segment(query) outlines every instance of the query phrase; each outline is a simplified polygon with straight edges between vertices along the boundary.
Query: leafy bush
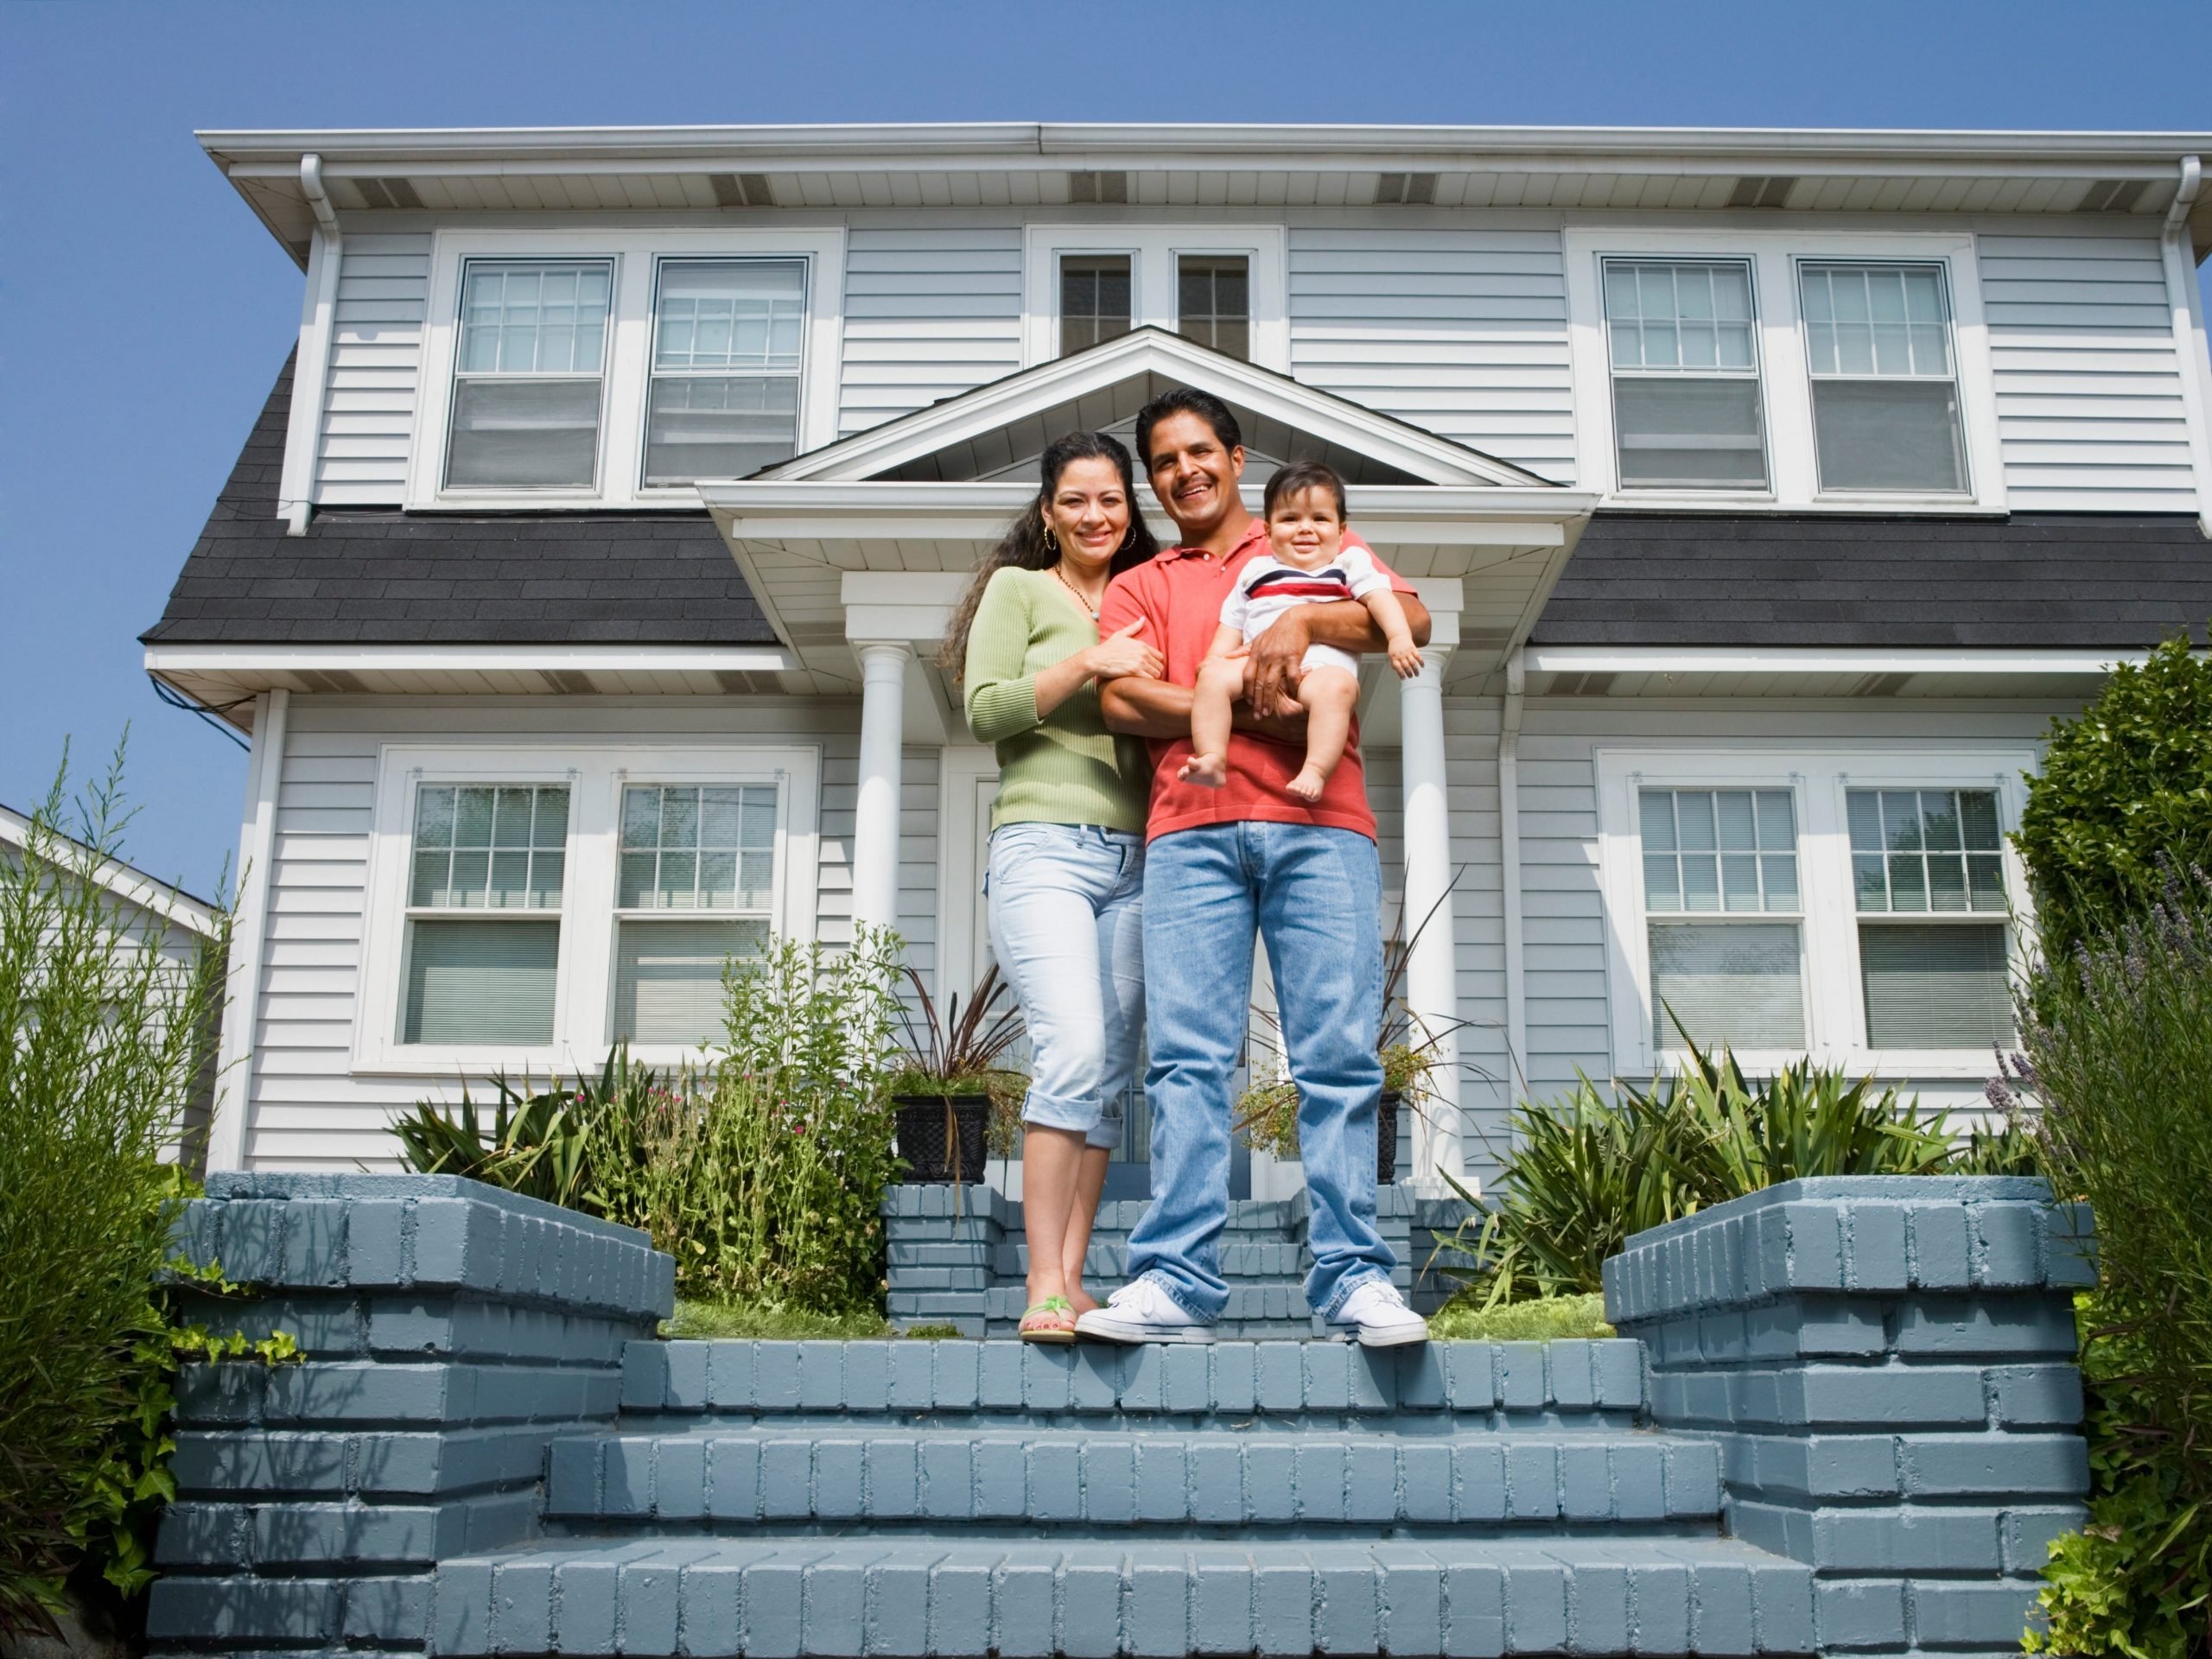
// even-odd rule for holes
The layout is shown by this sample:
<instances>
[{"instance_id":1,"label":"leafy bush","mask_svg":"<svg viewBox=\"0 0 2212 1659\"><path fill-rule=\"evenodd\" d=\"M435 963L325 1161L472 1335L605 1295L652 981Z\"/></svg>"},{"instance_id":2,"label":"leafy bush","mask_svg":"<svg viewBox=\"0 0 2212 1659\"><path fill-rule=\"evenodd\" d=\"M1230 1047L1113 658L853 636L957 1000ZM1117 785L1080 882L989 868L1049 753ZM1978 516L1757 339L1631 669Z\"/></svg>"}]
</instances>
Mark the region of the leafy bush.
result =
<instances>
[{"instance_id":1,"label":"leafy bush","mask_svg":"<svg viewBox=\"0 0 2212 1659\"><path fill-rule=\"evenodd\" d=\"M763 957L729 963L725 973L724 1042L704 1075L665 1078L616 1051L597 1080L525 1096L500 1079L493 1121L486 1124L467 1094L452 1116L427 1102L394 1127L409 1168L472 1176L639 1228L676 1259L679 1291L691 1299L839 1314L876 1308L883 1285L883 1230L876 1205L896 1170L887 1090L897 1016L895 935L866 930L849 950L779 940Z\"/></svg>"},{"instance_id":2,"label":"leafy bush","mask_svg":"<svg viewBox=\"0 0 2212 1659\"><path fill-rule=\"evenodd\" d=\"M182 962L144 947L95 878L119 852L124 827L120 750L106 775L68 807L60 777L36 812L22 855L0 857L0 1627L42 1627L73 1567L89 1558L126 1593L143 1584L145 1513L163 1492L171 1319L156 1292L186 1185L164 1154L178 1137L183 1106L201 1071L221 988L223 941L196 946Z\"/></svg>"},{"instance_id":3,"label":"leafy bush","mask_svg":"<svg viewBox=\"0 0 2212 1659\"><path fill-rule=\"evenodd\" d=\"M1582 1294L1547 1298L1485 1307L1478 1292L1463 1292L1429 1319L1430 1335L1433 1340L1530 1341L1607 1338L1617 1333L1605 1320L1603 1294Z\"/></svg>"},{"instance_id":4,"label":"leafy bush","mask_svg":"<svg viewBox=\"0 0 2212 1659\"><path fill-rule=\"evenodd\" d=\"M2052 1639L2071 1653L2203 1654L2212 1643L2212 1614L2206 1611L2208 1533L2212 1535L2212 1240L2205 1228L2206 1196L2212 1192L2212 877L2171 878L2144 912L2092 926L2068 954L2038 966L2018 995L2024 1056L2009 1068L2012 1082L2042 1104L2042 1154L2056 1191L2088 1202L2095 1219L2101 1325L2085 1347L2084 1367L2097 1385L2094 1526L2064 1548L2049 1571Z\"/></svg>"},{"instance_id":5,"label":"leafy bush","mask_svg":"<svg viewBox=\"0 0 2212 1659\"><path fill-rule=\"evenodd\" d=\"M2042 772L2032 779L2016 843L2026 865L2037 904L2038 928L2049 956L2061 958L2098 925L2146 911L2164 885L2158 862L2212 867L2212 661L2192 655L2184 638L2162 645L2142 666L2116 665L2097 699L2074 720L2053 721Z\"/></svg>"},{"instance_id":6,"label":"leafy bush","mask_svg":"<svg viewBox=\"0 0 2212 1659\"><path fill-rule=\"evenodd\" d=\"M1780 1182L1816 1175L1929 1173L1950 1166L1955 1156L1945 1116L1922 1120L1916 1103L1803 1058L1768 1080L1753 1084L1726 1049L1717 1060L1690 1042L1688 1066L1640 1089L1603 1091L1585 1076L1566 1102L1547 1108L1523 1103L1510 1117L1514 1144L1500 1160L1503 1196L1495 1210L1477 1210L1448 1247L1483 1262L1484 1306L1602 1290L1602 1265L1632 1234Z\"/></svg>"}]
</instances>

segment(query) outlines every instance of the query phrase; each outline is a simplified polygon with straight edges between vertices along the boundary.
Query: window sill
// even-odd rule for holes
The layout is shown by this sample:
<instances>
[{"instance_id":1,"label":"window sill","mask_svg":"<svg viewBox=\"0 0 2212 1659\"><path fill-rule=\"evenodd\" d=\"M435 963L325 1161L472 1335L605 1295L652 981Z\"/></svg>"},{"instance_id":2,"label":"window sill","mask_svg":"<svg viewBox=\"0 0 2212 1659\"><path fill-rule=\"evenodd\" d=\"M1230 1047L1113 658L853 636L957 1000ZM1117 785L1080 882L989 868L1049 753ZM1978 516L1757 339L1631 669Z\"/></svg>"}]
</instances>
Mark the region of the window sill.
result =
<instances>
[{"instance_id":1,"label":"window sill","mask_svg":"<svg viewBox=\"0 0 2212 1659\"><path fill-rule=\"evenodd\" d=\"M1721 493L1669 493L1615 491L1600 499L1600 511L1739 515L1747 512L1838 516L1913 516L2001 519L2008 516L2008 508L1958 497L1826 495L1802 500L1786 500L1770 494L1729 494Z\"/></svg>"},{"instance_id":2,"label":"window sill","mask_svg":"<svg viewBox=\"0 0 2212 1659\"><path fill-rule=\"evenodd\" d=\"M1885 1084L1929 1081L1981 1083L1994 1074L1995 1065L1990 1050L1986 1048L1911 1051L1853 1049L1810 1052L1815 1066L1839 1070L1853 1078L1870 1075ZM1737 1051L1734 1058L1749 1080L1768 1077L1808 1057L1805 1050L1759 1051ZM1692 1063L1688 1050L1669 1050L1659 1053L1656 1063L1672 1071L1681 1071ZM1649 1077L1656 1067L1649 1061L1617 1069L1617 1077L1638 1082Z\"/></svg>"}]
</instances>

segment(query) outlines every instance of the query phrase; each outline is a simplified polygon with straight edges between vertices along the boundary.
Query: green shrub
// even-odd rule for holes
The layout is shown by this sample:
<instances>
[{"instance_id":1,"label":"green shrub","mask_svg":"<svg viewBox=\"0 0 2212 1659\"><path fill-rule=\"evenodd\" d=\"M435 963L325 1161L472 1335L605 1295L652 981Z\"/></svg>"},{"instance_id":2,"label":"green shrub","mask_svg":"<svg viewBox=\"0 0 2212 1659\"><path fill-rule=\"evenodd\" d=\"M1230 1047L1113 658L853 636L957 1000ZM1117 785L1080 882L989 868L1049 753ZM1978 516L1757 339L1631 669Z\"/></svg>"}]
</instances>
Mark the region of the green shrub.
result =
<instances>
[{"instance_id":1,"label":"green shrub","mask_svg":"<svg viewBox=\"0 0 2212 1659\"><path fill-rule=\"evenodd\" d=\"M1433 1340L1542 1341L1558 1339L1597 1339L1614 1337L1616 1330L1605 1320L1603 1295L1595 1294L1551 1297L1484 1307L1479 1292L1463 1292L1429 1319L1430 1335Z\"/></svg>"},{"instance_id":2,"label":"green shrub","mask_svg":"<svg viewBox=\"0 0 2212 1659\"><path fill-rule=\"evenodd\" d=\"M1510 1116L1513 1144L1501 1159L1502 1196L1494 1210L1478 1210L1447 1247L1480 1260L1485 1307L1541 1296L1597 1293L1602 1289L1602 1265L1632 1234L1783 1181L1820 1175L1929 1173L1950 1166L1955 1155L1945 1116L1922 1119L1916 1102L1901 1102L1896 1091L1802 1060L1757 1084L1746 1079L1729 1050L1715 1058L1691 1043L1685 1069L1655 1078L1649 1087L1602 1090L1585 1076L1565 1102L1549 1106L1522 1105Z\"/></svg>"},{"instance_id":3,"label":"green shrub","mask_svg":"<svg viewBox=\"0 0 2212 1659\"><path fill-rule=\"evenodd\" d=\"M189 1191L163 1153L176 1142L183 1105L201 1073L221 988L223 941L196 946L184 962L144 948L94 876L119 851L124 826L119 749L113 766L69 809L60 777L36 812L24 852L0 859L0 1627L40 1627L72 1568L88 1558L126 1593L143 1584L145 1528L166 1488L166 1378L174 1369L168 1313L156 1293L178 1210Z\"/></svg>"},{"instance_id":4,"label":"green shrub","mask_svg":"<svg viewBox=\"0 0 2212 1659\"><path fill-rule=\"evenodd\" d=\"M2094 1488L2093 1529L2063 1548L2047 1573L2053 1641L2067 1652L2126 1654L2136 1659L2206 1651L2212 1624L2205 1600L2212 1526L2212 1239L2205 1226L2206 1198L2212 1193L2212 879L2199 874L2168 883L2144 912L2113 922L2095 922L2069 953L2038 966L2018 995L2024 1057L2011 1069L2014 1083L2042 1105L2042 1154L2056 1192L2089 1203L2095 1221L2101 1326L2085 1346L2083 1364L2097 1391L2091 1422Z\"/></svg>"},{"instance_id":5,"label":"green shrub","mask_svg":"<svg viewBox=\"0 0 2212 1659\"><path fill-rule=\"evenodd\" d=\"M2032 777L2016 842L2027 868L2045 950L2061 957L2099 923L2142 912L2159 895L2161 858L2177 868L2212 864L2212 660L2193 655L2184 638L2163 644L2143 666L2120 664L2111 671L2099 696L2075 719L2053 721L2041 774Z\"/></svg>"}]
</instances>

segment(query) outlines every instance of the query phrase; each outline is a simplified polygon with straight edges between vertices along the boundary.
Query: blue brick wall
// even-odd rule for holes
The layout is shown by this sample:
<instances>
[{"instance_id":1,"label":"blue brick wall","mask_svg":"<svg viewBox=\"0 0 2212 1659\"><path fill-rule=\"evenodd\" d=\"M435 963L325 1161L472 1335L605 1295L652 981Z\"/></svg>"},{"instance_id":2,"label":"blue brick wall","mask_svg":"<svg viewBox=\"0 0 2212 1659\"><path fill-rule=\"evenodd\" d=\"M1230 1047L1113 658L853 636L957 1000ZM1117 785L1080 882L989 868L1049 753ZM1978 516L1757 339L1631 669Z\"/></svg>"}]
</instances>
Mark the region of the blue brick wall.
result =
<instances>
[{"instance_id":1,"label":"blue brick wall","mask_svg":"<svg viewBox=\"0 0 2212 1659\"><path fill-rule=\"evenodd\" d=\"M218 1173L181 1222L180 1250L255 1289L254 1299L196 1308L211 1327L293 1332L305 1362L274 1369L244 1363L188 1368L180 1381L175 1473L180 1491L159 1532L148 1636L162 1648L420 1647L429 1627L432 1567L439 1560L525 1540L537 1530L547 1449L556 1435L613 1426L620 1408L624 1350L673 1309L672 1263L633 1231L455 1178Z\"/></svg>"},{"instance_id":2,"label":"blue brick wall","mask_svg":"<svg viewBox=\"0 0 2212 1659\"><path fill-rule=\"evenodd\" d=\"M2012 1649L2028 1623L2049 1541L2082 1522L2088 1471L2070 1296L2094 1280L2094 1245L2085 1211L2052 1204L2042 1182L2004 1178L1846 1178L1793 1182L1637 1236L1605 1267L1608 1314L1622 1334L1644 1342L1651 1420L1671 1432L1709 1439L1720 1451L1728 1525L1738 1538L1815 1568L1815 1618L1823 1650Z\"/></svg>"}]
</instances>

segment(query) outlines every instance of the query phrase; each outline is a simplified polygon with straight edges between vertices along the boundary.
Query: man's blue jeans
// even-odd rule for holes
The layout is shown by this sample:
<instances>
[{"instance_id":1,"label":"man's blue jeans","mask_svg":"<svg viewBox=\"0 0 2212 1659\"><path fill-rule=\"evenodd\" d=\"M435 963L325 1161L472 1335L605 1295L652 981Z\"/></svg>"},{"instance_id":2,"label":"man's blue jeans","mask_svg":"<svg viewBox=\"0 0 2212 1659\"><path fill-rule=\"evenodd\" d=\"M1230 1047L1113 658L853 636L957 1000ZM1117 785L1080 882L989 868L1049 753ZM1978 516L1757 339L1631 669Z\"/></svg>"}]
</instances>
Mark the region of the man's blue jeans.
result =
<instances>
[{"instance_id":1,"label":"man's blue jeans","mask_svg":"<svg viewBox=\"0 0 2212 1659\"><path fill-rule=\"evenodd\" d=\"M1382 1009L1379 863L1375 842L1356 831L1250 820L1179 830L1153 840L1147 852L1144 925L1153 1202L1129 1240L1128 1273L1152 1279L1195 1318L1219 1319L1229 1294L1218 1268L1219 1239L1226 1221L1234 1068L1246 1033L1255 927L1268 951L1292 1077L1300 1089L1299 1140L1309 1198L1309 1305L1330 1317L1362 1280L1390 1274L1395 1258L1376 1230L1376 1116L1382 1076L1376 1046Z\"/></svg>"}]
</instances>

